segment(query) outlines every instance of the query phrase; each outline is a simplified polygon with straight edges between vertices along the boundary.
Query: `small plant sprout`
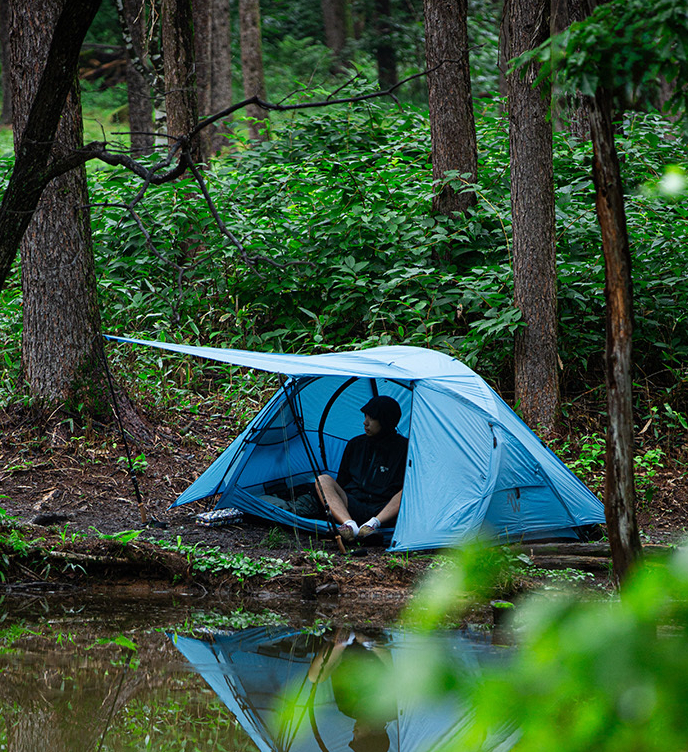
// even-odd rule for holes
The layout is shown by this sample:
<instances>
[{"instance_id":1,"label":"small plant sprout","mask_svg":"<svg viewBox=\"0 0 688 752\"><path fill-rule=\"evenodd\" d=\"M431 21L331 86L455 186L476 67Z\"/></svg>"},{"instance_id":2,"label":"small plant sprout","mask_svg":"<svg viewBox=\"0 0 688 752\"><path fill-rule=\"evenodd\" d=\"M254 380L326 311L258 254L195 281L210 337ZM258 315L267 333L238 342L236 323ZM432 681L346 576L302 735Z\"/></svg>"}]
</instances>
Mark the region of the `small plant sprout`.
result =
<instances>
[{"instance_id":1,"label":"small plant sprout","mask_svg":"<svg viewBox=\"0 0 688 752\"><path fill-rule=\"evenodd\" d=\"M335 566L335 555L322 549L309 549L304 552L307 560L315 566L316 571L320 572L333 569Z\"/></svg>"},{"instance_id":2,"label":"small plant sprout","mask_svg":"<svg viewBox=\"0 0 688 752\"><path fill-rule=\"evenodd\" d=\"M147 469L149 464L143 452L132 459L131 463L134 471L138 475L143 475ZM124 456L120 456L118 459L118 463L128 466L129 462L128 457Z\"/></svg>"}]
</instances>

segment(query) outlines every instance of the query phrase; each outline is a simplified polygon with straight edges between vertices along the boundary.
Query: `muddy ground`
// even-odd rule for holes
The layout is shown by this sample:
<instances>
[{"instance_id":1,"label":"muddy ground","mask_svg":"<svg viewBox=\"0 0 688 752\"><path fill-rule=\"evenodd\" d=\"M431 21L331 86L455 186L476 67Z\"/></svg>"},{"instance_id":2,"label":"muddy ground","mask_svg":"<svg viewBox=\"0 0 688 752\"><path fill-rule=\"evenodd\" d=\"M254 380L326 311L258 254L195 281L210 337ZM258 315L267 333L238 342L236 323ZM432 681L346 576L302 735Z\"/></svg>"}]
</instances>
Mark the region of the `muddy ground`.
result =
<instances>
[{"instance_id":1,"label":"muddy ground","mask_svg":"<svg viewBox=\"0 0 688 752\"><path fill-rule=\"evenodd\" d=\"M241 426L223 416L204 413L148 418L149 441L130 444L130 452L142 465L137 477L142 505L138 503L120 434L113 427L97 426L72 432L72 420L59 415L41 424L31 412L17 406L0 413L0 508L29 527L23 530L48 556L12 560L11 572L5 572L5 589L7 593L82 588L132 594L148 594L161 591L245 598L286 611L310 603L346 616L349 611L374 622L387 622L403 608L432 559L431 553L403 556L387 554L382 546L368 546L342 557L332 540L321 540L250 517L222 528L199 527L195 516L207 508L200 503L169 509L177 497L228 445ZM652 501L644 500L638 513L644 543L661 544L680 542L688 530L688 482L683 474L680 450L675 461L657 471ZM192 572L187 558L152 546L146 540L178 541L201 547L218 547L224 552L283 559L293 564L290 570L272 579L256 576L240 581L230 575ZM106 536L133 530L143 531L128 545ZM333 555L326 561L315 561L310 553L319 549Z\"/></svg>"}]
</instances>

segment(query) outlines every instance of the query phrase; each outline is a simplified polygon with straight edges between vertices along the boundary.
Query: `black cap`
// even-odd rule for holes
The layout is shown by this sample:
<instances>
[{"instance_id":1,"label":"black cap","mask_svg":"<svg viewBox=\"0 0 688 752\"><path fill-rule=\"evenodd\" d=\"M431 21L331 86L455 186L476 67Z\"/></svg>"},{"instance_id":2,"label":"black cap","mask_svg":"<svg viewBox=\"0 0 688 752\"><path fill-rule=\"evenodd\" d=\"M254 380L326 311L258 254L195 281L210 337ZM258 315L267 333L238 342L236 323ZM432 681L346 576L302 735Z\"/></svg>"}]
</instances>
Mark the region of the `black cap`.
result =
<instances>
[{"instance_id":1,"label":"black cap","mask_svg":"<svg viewBox=\"0 0 688 752\"><path fill-rule=\"evenodd\" d=\"M361 409L361 412L380 422L383 430L392 430L397 426L401 418L402 412L400 407L397 401L391 397L383 395L372 397Z\"/></svg>"}]
</instances>

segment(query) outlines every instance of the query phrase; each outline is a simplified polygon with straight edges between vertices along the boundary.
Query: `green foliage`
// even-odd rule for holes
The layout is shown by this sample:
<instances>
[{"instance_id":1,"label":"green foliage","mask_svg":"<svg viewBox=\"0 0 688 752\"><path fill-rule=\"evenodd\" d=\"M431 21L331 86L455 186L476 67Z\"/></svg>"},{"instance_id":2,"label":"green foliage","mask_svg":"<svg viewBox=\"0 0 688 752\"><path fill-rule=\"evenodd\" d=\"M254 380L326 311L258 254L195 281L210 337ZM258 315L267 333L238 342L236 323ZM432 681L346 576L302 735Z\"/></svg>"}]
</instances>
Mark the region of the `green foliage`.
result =
<instances>
[{"instance_id":1,"label":"green foliage","mask_svg":"<svg viewBox=\"0 0 688 752\"><path fill-rule=\"evenodd\" d=\"M688 557L685 549L664 560L653 560L638 567L626 583L620 600L580 600L570 593L544 598L537 594L519 601L512 626L519 645L500 660L485 666L480 674L452 672L429 639L422 666L399 664L394 686L410 688L411 697L454 697L462 707L467 701L470 709L464 716L465 723L444 749L465 751L498 749L618 752L622 750L681 752L688 743L688 718L685 713L688 691L684 676L688 666ZM427 630L437 627L456 606L469 604L475 592L485 592L485 569L498 576L491 550L454 555L453 566L424 586L408 617Z\"/></svg>"},{"instance_id":2,"label":"green foliage","mask_svg":"<svg viewBox=\"0 0 688 752\"><path fill-rule=\"evenodd\" d=\"M174 551L186 556L192 569L199 572L206 572L210 574L219 574L225 572L229 572L241 583L254 576L261 576L267 579L278 576L291 569L293 564L280 558L268 557L261 557L253 559L247 555L240 553L229 554L221 552L219 546L211 547L203 547L198 544L191 545L182 543L179 537L176 542L159 540L155 543L162 548Z\"/></svg>"},{"instance_id":3,"label":"green foliage","mask_svg":"<svg viewBox=\"0 0 688 752\"><path fill-rule=\"evenodd\" d=\"M265 537L261 541L261 545L269 549L276 549L284 547L288 544L289 540L284 530L278 526L272 526L269 530Z\"/></svg>"},{"instance_id":4,"label":"green foliage","mask_svg":"<svg viewBox=\"0 0 688 752\"><path fill-rule=\"evenodd\" d=\"M588 19L573 24L564 32L543 44L533 53L527 53L514 61L515 69L535 57L543 64L535 85L558 70L557 83L571 90L581 91L584 95L593 96L598 88L604 88L621 96L624 106L636 102L640 97L655 92L663 80L673 85L674 90L669 109L675 112L686 109L686 91L682 84L688 76L688 48L685 43L685 32L688 21L688 3L684 0L658 0L650 4L642 0L613 0L599 5Z\"/></svg>"},{"instance_id":5,"label":"green foliage","mask_svg":"<svg viewBox=\"0 0 688 752\"><path fill-rule=\"evenodd\" d=\"M575 473L594 491L600 491L605 464L606 438L596 432L573 441L565 441L553 447L571 470ZM637 494L641 502L650 503L656 491L655 479L660 469L664 468L664 462L667 452L659 445L644 445L637 449L634 456L634 471Z\"/></svg>"},{"instance_id":6,"label":"green foliage","mask_svg":"<svg viewBox=\"0 0 688 752\"><path fill-rule=\"evenodd\" d=\"M10 279L6 285L0 292L0 404L7 401L9 397L20 391L22 386L21 355L20 347L22 323L21 316L23 297L19 281L19 277L16 273Z\"/></svg>"},{"instance_id":7,"label":"green foliage","mask_svg":"<svg viewBox=\"0 0 688 752\"><path fill-rule=\"evenodd\" d=\"M256 260L262 281L217 231L208 210L185 181L151 190L142 219L155 231L156 249L171 262L165 265L145 246L135 222L115 207L99 209L93 220L104 305L110 318L108 330L175 338L175 329L202 344L285 350L392 343L416 344L445 349L500 380L510 369L514 333L521 324L519 311L514 307L510 263L510 204L504 166L509 160L504 122L495 108L485 107L479 117L480 181L477 206L463 219L454 220L430 215L429 128L422 114L410 107L402 113L379 103L354 108L339 107L309 115L289 115L271 141L215 162L208 174L208 187L223 217ZM645 188L670 164L685 164L686 144L668 124L653 116L629 116L619 143L628 186L627 209L635 267L637 318L636 356L644 373L673 369L678 377L685 361L686 318L674 315L688 295L688 279L682 250L688 232L684 205ZM555 144L559 265L560 350L563 388L578 391L601 372L604 343L604 270L591 190L589 146L557 133ZM137 181L119 169L97 172L92 188L93 200L124 200L137 189ZM166 356L157 354L148 358L170 372ZM259 257L286 265L274 270ZM182 261L181 277L172 264ZM163 394L171 381L163 376ZM458 174L447 178L461 184ZM449 264L437 262L448 254ZM185 242L195 249L189 256Z\"/></svg>"},{"instance_id":8,"label":"green foliage","mask_svg":"<svg viewBox=\"0 0 688 752\"><path fill-rule=\"evenodd\" d=\"M90 526L90 528L94 533L96 537L102 540L108 540L117 542L124 546L138 538L143 531L141 530L128 530L122 531L112 534L106 534L99 531L94 526Z\"/></svg>"},{"instance_id":9,"label":"green foliage","mask_svg":"<svg viewBox=\"0 0 688 752\"><path fill-rule=\"evenodd\" d=\"M120 634L113 638L99 638L96 642L97 645L115 645L124 648L129 651L136 652L138 648L137 644L129 638L122 634Z\"/></svg>"},{"instance_id":10,"label":"green foliage","mask_svg":"<svg viewBox=\"0 0 688 752\"><path fill-rule=\"evenodd\" d=\"M131 465L135 473L139 475L143 475L148 467L148 462L144 453L142 453L131 459ZM120 456L117 461L120 464L125 465L128 470L129 464L129 458L126 456Z\"/></svg>"},{"instance_id":11,"label":"green foliage","mask_svg":"<svg viewBox=\"0 0 688 752\"><path fill-rule=\"evenodd\" d=\"M321 549L315 549L311 548L304 551L305 559L313 564L317 572L327 571L335 568L336 558L334 554Z\"/></svg>"},{"instance_id":12,"label":"green foliage","mask_svg":"<svg viewBox=\"0 0 688 752\"><path fill-rule=\"evenodd\" d=\"M253 263L248 263L220 232L191 180L151 188L141 209L141 221L151 230L156 252L146 244L134 219L117 206L94 207L93 224L103 321L105 331L202 344L304 352L386 344L416 344L448 351L487 376L497 388L510 388L514 333L524 324L513 302L507 124L496 104L478 105L479 185L467 186L458 173L446 175L452 185L477 191L478 203L464 218L432 216L429 126L426 114L410 106L400 110L380 101L279 116L270 143L246 146L239 140L207 169L208 188L225 223L240 239ZM688 412L686 361L688 354L688 285L687 262L688 209L675 192L660 187L686 170L686 140L672 125L653 115L626 116L617 141L627 193L625 199L634 269L637 422L642 426L654 414L651 432L659 442L671 442ZM558 265L560 383L565 400L590 392L602 383L604 343L604 267L590 181L591 147L557 132L554 145ZM108 345L112 366L138 400L184 413L199 410L203 394L224 392L245 407L244 421L266 394L266 376L245 374L221 364L196 364L189 358ZM20 363L21 293L17 279L0 293L0 401L22 391ZM122 170L90 169L92 202L127 202L140 188L139 180Z\"/></svg>"}]
</instances>

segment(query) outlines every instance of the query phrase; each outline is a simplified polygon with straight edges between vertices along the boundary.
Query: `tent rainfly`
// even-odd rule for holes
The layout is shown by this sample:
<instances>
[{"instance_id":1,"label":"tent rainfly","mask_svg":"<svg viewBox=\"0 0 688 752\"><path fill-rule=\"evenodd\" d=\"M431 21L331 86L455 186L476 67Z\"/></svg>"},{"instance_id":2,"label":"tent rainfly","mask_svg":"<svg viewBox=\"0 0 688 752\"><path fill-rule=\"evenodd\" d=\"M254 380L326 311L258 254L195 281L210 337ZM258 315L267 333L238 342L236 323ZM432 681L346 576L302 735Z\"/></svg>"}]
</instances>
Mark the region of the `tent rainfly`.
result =
<instances>
[{"instance_id":1,"label":"tent rainfly","mask_svg":"<svg viewBox=\"0 0 688 752\"><path fill-rule=\"evenodd\" d=\"M382 724L387 744L376 743L371 739L356 739L355 720L339 707L341 700L332 676L314 684L311 670L318 638L285 628L254 627L233 633L209 633L201 639L169 634L173 644L227 707L261 752L345 752L384 749L397 752L426 752L463 747L461 740L470 728L474 712L468 703L455 695L419 697L404 683L389 688L390 703L395 709ZM376 650L386 655L386 671L397 671L396 676L411 679L417 675L417 665L436 660L462 677L479 677L485 666L494 665L508 657L510 651L454 633L438 633L425 637L396 629L387 633L385 644ZM518 739L518 730L507 725L493 729L485 743L486 748L503 752L512 748ZM343 679L351 686L360 688L355 676L356 663L350 663ZM370 688L371 676L380 675L368 661L363 668L366 686ZM372 662L381 664L370 652Z\"/></svg>"},{"instance_id":2,"label":"tent rainfly","mask_svg":"<svg viewBox=\"0 0 688 752\"><path fill-rule=\"evenodd\" d=\"M458 360L440 352L410 346L393 346L338 353L311 355L273 354L111 337L120 340L284 375L290 378L215 462L178 498L173 507L206 498L215 499L215 509L233 508L286 525L327 535L327 522L300 515L275 504L275 489L284 488L289 494L313 481L316 472L336 473L347 440L362 432L361 408L373 395L384 394L397 399L403 411L398 431L410 439L401 508L394 529L383 530L391 552L443 548L479 538L508 542L557 538L584 539L589 526L605 523L603 505L541 441L481 377Z\"/></svg>"}]
</instances>

